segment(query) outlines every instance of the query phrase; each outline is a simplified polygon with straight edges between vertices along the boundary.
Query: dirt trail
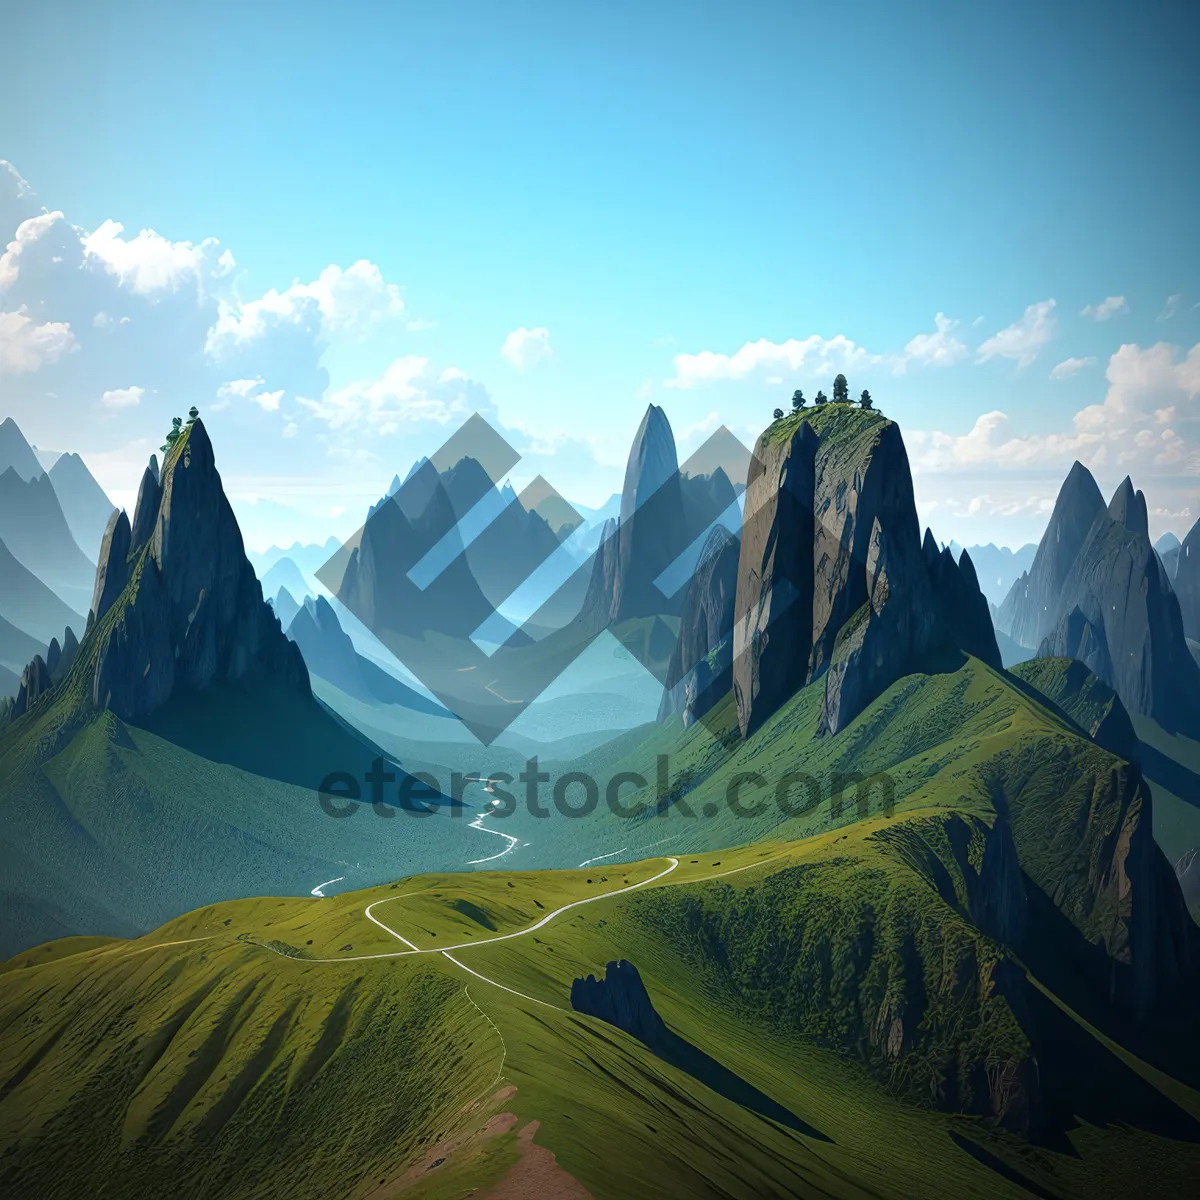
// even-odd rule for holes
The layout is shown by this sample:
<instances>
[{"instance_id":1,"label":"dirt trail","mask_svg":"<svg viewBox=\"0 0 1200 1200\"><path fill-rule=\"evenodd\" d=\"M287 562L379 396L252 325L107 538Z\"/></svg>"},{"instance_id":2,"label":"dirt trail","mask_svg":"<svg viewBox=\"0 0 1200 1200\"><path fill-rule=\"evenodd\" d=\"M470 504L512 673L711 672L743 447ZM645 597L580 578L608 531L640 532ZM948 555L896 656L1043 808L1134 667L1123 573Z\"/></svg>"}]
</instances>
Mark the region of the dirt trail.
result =
<instances>
[{"instance_id":1,"label":"dirt trail","mask_svg":"<svg viewBox=\"0 0 1200 1200\"><path fill-rule=\"evenodd\" d=\"M540 1124L533 1119L518 1132L518 1145L521 1151L521 1158L497 1185L482 1194L482 1200L530 1200L531 1196L543 1200L592 1200L591 1193L557 1163L555 1153L533 1141Z\"/></svg>"}]
</instances>

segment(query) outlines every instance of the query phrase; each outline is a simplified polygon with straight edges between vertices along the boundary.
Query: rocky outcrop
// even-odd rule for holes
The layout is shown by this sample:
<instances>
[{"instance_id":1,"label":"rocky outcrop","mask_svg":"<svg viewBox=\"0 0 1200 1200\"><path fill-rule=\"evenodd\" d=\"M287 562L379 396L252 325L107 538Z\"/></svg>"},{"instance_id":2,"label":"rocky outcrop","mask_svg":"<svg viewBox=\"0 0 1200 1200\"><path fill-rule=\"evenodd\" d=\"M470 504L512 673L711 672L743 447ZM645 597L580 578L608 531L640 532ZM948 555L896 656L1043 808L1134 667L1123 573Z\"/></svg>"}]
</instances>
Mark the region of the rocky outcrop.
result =
<instances>
[{"instance_id":1,"label":"rocky outcrop","mask_svg":"<svg viewBox=\"0 0 1200 1200\"><path fill-rule=\"evenodd\" d=\"M618 531L617 566L611 613L613 621L665 613L665 598L655 586L655 579L683 548L677 541L685 519L676 448L670 424L662 407L649 405L636 433L626 466ZM653 519L649 519L648 503L653 496Z\"/></svg>"},{"instance_id":2,"label":"rocky outcrop","mask_svg":"<svg viewBox=\"0 0 1200 1200\"><path fill-rule=\"evenodd\" d=\"M624 1031L653 1049L662 1042L666 1026L654 1008L637 968L626 960L608 962L604 979L598 979L593 975L573 980L571 991L571 1005L575 1011L600 1019Z\"/></svg>"},{"instance_id":3,"label":"rocky outcrop","mask_svg":"<svg viewBox=\"0 0 1200 1200\"><path fill-rule=\"evenodd\" d=\"M1173 585L1181 611L1181 616L1186 636L1194 641L1200 641L1200 521L1198 521L1186 536L1179 550Z\"/></svg>"},{"instance_id":4,"label":"rocky outcrop","mask_svg":"<svg viewBox=\"0 0 1200 1200\"><path fill-rule=\"evenodd\" d=\"M237 522L225 496L209 439L201 421L188 428L165 460L153 523L140 503L135 519L140 528L151 527L149 539L120 555L130 527L122 512L114 521L98 571L94 628L95 647L88 657L91 701L129 719L150 715L179 690L200 690L216 682L230 682L257 675L269 677L307 695L309 678L298 649L285 638L247 560ZM114 598L111 594L125 571L129 581ZM144 487L140 500L150 505L155 489Z\"/></svg>"},{"instance_id":5,"label":"rocky outcrop","mask_svg":"<svg viewBox=\"0 0 1200 1200\"><path fill-rule=\"evenodd\" d=\"M40 696L52 688L51 674L46 662L38 654L24 669L21 676L19 689L11 714L14 719L26 713Z\"/></svg>"},{"instance_id":6,"label":"rocky outcrop","mask_svg":"<svg viewBox=\"0 0 1200 1200\"><path fill-rule=\"evenodd\" d=\"M74 662L79 650L79 643L72 628L68 626L65 631L58 663L50 669L55 683L66 676Z\"/></svg>"},{"instance_id":7,"label":"rocky outcrop","mask_svg":"<svg viewBox=\"0 0 1200 1200\"><path fill-rule=\"evenodd\" d=\"M733 681L742 732L751 733L797 689L824 675L826 684L820 731L835 734L902 675L935 650L954 647L975 654L999 669L1000 661L988 609L968 556L961 566L928 539L923 553L908 460L898 426L875 413L830 405L821 411L776 422L757 442L747 487L735 614Z\"/></svg>"},{"instance_id":8,"label":"rocky outcrop","mask_svg":"<svg viewBox=\"0 0 1200 1200\"><path fill-rule=\"evenodd\" d=\"M1130 477L1126 476L1115 492L1108 507L1108 515L1111 520L1123 526L1133 534L1148 538L1149 534L1148 514L1145 496L1140 490L1135 491Z\"/></svg>"},{"instance_id":9,"label":"rocky outcrop","mask_svg":"<svg viewBox=\"0 0 1200 1200\"><path fill-rule=\"evenodd\" d=\"M1154 718L1168 730L1200 738L1200 672L1187 644L1182 605L1160 558L1149 540L1145 498L1126 477L1105 509L1090 474L1077 462L1064 485L1029 575L1018 581L1001 608L997 624L1023 645L1037 647L1039 656L1076 658L1117 690L1127 710ZM1082 537L1078 535L1090 513L1091 523Z\"/></svg>"},{"instance_id":10,"label":"rocky outcrop","mask_svg":"<svg viewBox=\"0 0 1200 1200\"><path fill-rule=\"evenodd\" d=\"M162 498L162 489L157 457L152 455L145 470L140 484L130 536L131 545L140 546L148 542L152 536Z\"/></svg>"},{"instance_id":11,"label":"rocky outcrop","mask_svg":"<svg viewBox=\"0 0 1200 1200\"><path fill-rule=\"evenodd\" d=\"M934 559L928 563L932 589L940 620L952 644L997 668L1002 665L989 604L983 594L970 554L964 549L957 562L948 546L939 552L934 547ZM926 530L926 547L932 541L931 534Z\"/></svg>"},{"instance_id":12,"label":"rocky outcrop","mask_svg":"<svg viewBox=\"0 0 1200 1200\"><path fill-rule=\"evenodd\" d=\"M758 438L747 479L736 594L732 677L739 722L744 735L754 730L806 681L812 638L814 577L814 497L819 436L808 422L801 422L789 437L778 437L776 425Z\"/></svg>"},{"instance_id":13,"label":"rocky outcrop","mask_svg":"<svg viewBox=\"0 0 1200 1200\"><path fill-rule=\"evenodd\" d=\"M1180 607L1169 579L1141 524L1135 504L1132 530L1126 523L1102 517L1091 530L1062 588L1054 631L1038 652L1079 658L1115 688L1128 710L1151 717L1169 731L1200 739L1200 671L1188 650Z\"/></svg>"},{"instance_id":14,"label":"rocky outcrop","mask_svg":"<svg viewBox=\"0 0 1200 1200\"><path fill-rule=\"evenodd\" d=\"M1108 679L1113 678L1113 668L1104 631L1102 614L1097 616L1098 627L1093 625L1078 606L1061 617L1058 624L1038 648L1038 657L1044 659L1076 659L1099 678Z\"/></svg>"},{"instance_id":15,"label":"rocky outcrop","mask_svg":"<svg viewBox=\"0 0 1200 1200\"><path fill-rule=\"evenodd\" d=\"M1077 461L1072 467L1060 491L1048 525L1039 545L1032 567L1016 581L999 610L997 626L1021 645L1037 648L1058 621L1060 596L1067 578L1095 522L1105 511L1103 497L1090 472Z\"/></svg>"},{"instance_id":16,"label":"rocky outcrop","mask_svg":"<svg viewBox=\"0 0 1200 1200\"><path fill-rule=\"evenodd\" d=\"M740 542L722 526L716 526L707 539L699 562L685 593L679 636L669 663L659 715L660 720L673 713L680 712L685 726L702 716L729 691L732 684L732 640Z\"/></svg>"},{"instance_id":17,"label":"rocky outcrop","mask_svg":"<svg viewBox=\"0 0 1200 1200\"><path fill-rule=\"evenodd\" d=\"M111 515L101 542L91 609L96 620L101 620L128 585L130 574L129 558L132 544L131 528L124 510L117 510ZM146 537L140 545L144 545L149 536L148 531Z\"/></svg>"}]
</instances>

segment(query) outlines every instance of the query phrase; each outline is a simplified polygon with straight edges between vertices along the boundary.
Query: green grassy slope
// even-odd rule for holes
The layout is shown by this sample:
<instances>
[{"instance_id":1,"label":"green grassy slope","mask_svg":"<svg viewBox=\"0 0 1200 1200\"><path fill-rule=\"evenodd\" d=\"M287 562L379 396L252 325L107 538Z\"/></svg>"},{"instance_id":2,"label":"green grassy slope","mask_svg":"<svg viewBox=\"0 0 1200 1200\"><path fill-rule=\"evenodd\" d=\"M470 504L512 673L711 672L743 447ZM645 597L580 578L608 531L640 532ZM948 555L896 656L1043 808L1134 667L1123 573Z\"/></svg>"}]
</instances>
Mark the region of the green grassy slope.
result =
<instances>
[{"instance_id":1,"label":"green grassy slope","mask_svg":"<svg viewBox=\"0 0 1200 1200\"><path fill-rule=\"evenodd\" d=\"M1200 1095L1128 1058L1059 1004L1021 1012L1035 986L994 988L1001 964L1023 980L1021 966L971 926L880 832L890 824L880 819L816 838L680 859L595 871L424 877L330 899L258 899L207 906L135 942L114 942L0 973L0 1184L9 1196L109 1195L382 1196L459 1196L497 1181L519 1157L514 1133L481 1140L480 1127L503 1111L540 1124L535 1140L596 1197L815 1195L913 1197L1127 1194L1182 1195L1200 1164L1200 1146L1186 1138L1200 1112ZM1061 1019L1049 1032L1093 1066L1091 1094L1067 1097L1085 1122L1067 1122L1059 1145L1039 1148L988 1118L940 1111L929 1081L988 1084L1041 1038L1050 1009ZM570 981L620 956L635 961L670 1029L725 1070L719 1079L661 1059L618 1029L569 1011ZM889 1060L892 1026L874 1017L925 992L925 1015L904 1033L912 1048ZM796 1117L796 1128L757 1113L728 1085L730 1078L755 1089ZM502 940L565 903L592 897L530 934ZM365 917L372 914L424 951L449 944L460 966L437 953L418 953ZM876 936L851 954L868 919ZM1061 1065L1045 1060L1041 1072L1057 1079Z\"/></svg>"},{"instance_id":2,"label":"green grassy slope","mask_svg":"<svg viewBox=\"0 0 1200 1200\"><path fill-rule=\"evenodd\" d=\"M39 709L0 734L0 854L6 910L2 945L8 953L65 933L127 935L152 928L181 911L216 900L268 892L301 894L338 875L380 880L410 871L457 866L477 854L484 839L459 816L376 816L368 804L351 819L333 819L320 808L317 787L329 772L347 771L361 781L376 752L312 700L261 684L206 693L173 704L139 729L107 712L93 713L61 703Z\"/></svg>"}]
</instances>

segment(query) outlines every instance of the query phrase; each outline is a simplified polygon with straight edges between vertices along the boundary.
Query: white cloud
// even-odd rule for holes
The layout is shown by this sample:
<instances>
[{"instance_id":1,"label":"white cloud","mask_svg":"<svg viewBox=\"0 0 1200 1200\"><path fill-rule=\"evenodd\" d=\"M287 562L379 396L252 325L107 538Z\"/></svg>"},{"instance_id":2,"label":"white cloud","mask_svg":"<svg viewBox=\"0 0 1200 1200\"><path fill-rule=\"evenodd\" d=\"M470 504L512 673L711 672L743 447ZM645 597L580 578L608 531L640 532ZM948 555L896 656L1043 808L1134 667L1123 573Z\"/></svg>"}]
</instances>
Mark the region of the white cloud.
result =
<instances>
[{"instance_id":1,"label":"white cloud","mask_svg":"<svg viewBox=\"0 0 1200 1200\"><path fill-rule=\"evenodd\" d=\"M813 334L802 340L790 339L780 344L763 339L746 343L731 356L711 351L676 355L673 360L676 376L665 381L665 386L680 389L721 381L738 380L760 373L774 375L784 368L792 374L801 373L811 376L844 372L873 365L881 360L881 356L873 355L842 334L828 339Z\"/></svg>"},{"instance_id":2,"label":"white cloud","mask_svg":"<svg viewBox=\"0 0 1200 1200\"><path fill-rule=\"evenodd\" d=\"M1097 304L1085 306L1081 311L1080 315L1101 322L1106 321L1117 315L1123 314L1129 311L1127 303L1124 296L1109 296Z\"/></svg>"},{"instance_id":3,"label":"white cloud","mask_svg":"<svg viewBox=\"0 0 1200 1200\"><path fill-rule=\"evenodd\" d=\"M131 239L122 238L124 226L108 218L96 231L82 238L85 251L99 259L121 284L142 295L166 290L177 291L183 286L200 283L203 278L206 260L212 257L220 266L220 273L227 273L233 262L228 250L216 256L217 239L209 238L196 245L188 241L173 242L150 229L144 229Z\"/></svg>"},{"instance_id":4,"label":"white cloud","mask_svg":"<svg viewBox=\"0 0 1200 1200\"><path fill-rule=\"evenodd\" d=\"M297 436L299 431L296 422L289 422L284 428L282 432L282 436L285 440L289 440Z\"/></svg>"},{"instance_id":5,"label":"white cloud","mask_svg":"<svg viewBox=\"0 0 1200 1200\"><path fill-rule=\"evenodd\" d=\"M951 333L960 323L940 312L935 315L935 332L918 334L909 341L894 368L894 374L904 374L909 364L936 366L950 366L963 360L968 355L967 347Z\"/></svg>"},{"instance_id":6,"label":"white cloud","mask_svg":"<svg viewBox=\"0 0 1200 1200\"><path fill-rule=\"evenodd\" d=\"M1005 436L1010 421L1005 413L997 411L982 414L968 433L960 435L914 431L906 436L913 448L913 465L919 471L1043 468L1062 470L1076 458L1093 467L1114 466L1124 471L1169 468L1180 474L1200 474L1200 343L1184 356L1178 347L1161 342L1144 349L1134 344L1123 345L1109 360L1107 371L1108 388L1104 401L1076 412L1071 430L1021 436Z\"/></svg>"},{"instance_id":7,"label":"white cloud","mask_svg":"<svg viewBox=\"0 0 1200 1200\"><path fill-rule=\"evenodd\" d=\"M219 394L231 397L244 398L265 382L261 376L253 379L239 379L230 381L222 385Z\"/></svg>"},{"instance_id":8,"label":"white cloud","mask_svg":"<svg viewBox=\"0 0 1200 1200\"><path fill-rule=\"evenodd\" d=\"M1163 321L1170 320L1175 316L1179 309L1183 298L1181 293L1178 293L1168 296L1163 309L1159 315L1158 320ZM0 286L2 286L2 270L0 270Z\"/></svg>"},{"instance_id":9,"label":"white cloud","mask_svg":"<svg viewBox=\"0 0 1200 1200\"><path fill-rule=\"evenodd\" d=\"M366 428L385 436L397 432L401 426L427 421L442 425L454 419L464 419L473 412L490 406L482 387L455 369L437 372L424 356L411 355L396 358L376 380L355 382L329 392L319 400L298 397L299 404L334 430Z\"/></svg>"},{"instance_id":10,"label":"white cloud","mask_svg":"<svg viewBox=\"0 0 1200 1200\"><path fill-rule=\"evenodd\" d=\"M285 393L285 388L267 392L257 390L265 384L262 376L251 378L236 379L223 383L217 390L218 403L214 407L216 411L221 411L235 402L249 399L258 405L265 411L274 412L279 410L281 401Z\"/></svg>"},{"instance_id":11,"label":"white cloud","mask_svg":"<svg viewBox=\"0 0 1200 1200\"><path fill-rule=\"evenodd\" d=\"M1070 357L1056 365L1050 373L1050 379L1055 380L1061 380L1069 378L1084 369L1095 365L1097 360L1093 357Z\"/></svg>"},{"instance_id":12,"label":"white cloud","mask_svg":"<svg viewBox=\"0 0 1200 1200\"><path fill-rule=\"evenodd\" d=\"M126 388L105 391L101 397L101 403L104 407L112 409L120 409L138 406L145 392L144 388L136 386L131 386Z\"/></svg>"},{"instance_id":13,"label":"white cloud","mask_svg":"<svg viewBox=\"0 0 1200 1200\"><path fill-rule=\"evenodd\" d=\"M16 374L37 371L43 364L52 363L76 347L77 342L68 322L48 322L37 325L27 314L27 308L23 306L15 311L0 312L0 371Z\"/></svg>"},{"instance_id":14,"label":"white cloud","mask_svg":"<svg viewBox=\"0 0 1200 1200\"><path fill-rule=\"evenodd\" d=\"M379 267L366 260L359 260L344 270L335 264L326 265L316 280L309 283L296 282L282 292L270 288L260 299L242 303L232 299L222 301L218 318L208 335L207 351L219 359L236 348L261 339L274 327L281 325L306 326L325 338L341 335L362 336L384 321L402 317L406 309L398 287L385 281Z\"/></svg>"},{"instance_id":15,"label":"white cloud","mask_svg":"<svg viewBox=\"0 0 1200 1200\"><path fill-rule=\"evenodd\" d=\"M977 353L977 361L984 362L996 357L1000 357L1016 361L1019 367L1026 367L1034 361L1041 350L1053 337L1056 323L1054 298L1029 305L1020 319L983 342Z\"/></svg>"},{"instance_id":16,"label":"white cloud","mask_svg":"<svg viewBox=\"0 0 1200 1200\"><path fill-rule=\"evenodd\" d=\"M29 218L24 221L17 227L14 240L9 243L5 252L0 258L0 290L9 287L16 283L19 276L19 260L26 246L35 243L53 227L55 223L63 219L63 212L52 212Z\"/></svg>"},{"instance_id":17,"label":"white cloud","mask_svg":"<svg viewBox=\"0 0 1200 1200\"><path fill-rule=\"evenodd\" d=\"M520 327L512 331L506 336L500 351L501 355L517 370L524 371L531 368L552 355L549 330L545 327L526 328Z\"/></svg>"}]
</instances>

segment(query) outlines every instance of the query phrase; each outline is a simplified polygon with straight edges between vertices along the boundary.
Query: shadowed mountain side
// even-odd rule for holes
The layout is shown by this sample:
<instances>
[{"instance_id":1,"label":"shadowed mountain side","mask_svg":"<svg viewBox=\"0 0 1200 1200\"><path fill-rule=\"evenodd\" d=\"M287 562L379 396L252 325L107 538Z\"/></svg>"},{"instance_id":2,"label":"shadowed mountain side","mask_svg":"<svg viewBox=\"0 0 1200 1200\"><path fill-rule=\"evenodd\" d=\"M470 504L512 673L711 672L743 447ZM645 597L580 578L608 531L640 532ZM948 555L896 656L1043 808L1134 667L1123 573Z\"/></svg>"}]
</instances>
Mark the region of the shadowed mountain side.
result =
<instances>
[{"instance_id":1,"label":"shadowed mountain side","mask_svg":"<svg viewBox=\"0 0 1200 1200\"><path fill-rule=\"evenodd\" d=\"M74 540L90 561L95 560L109 518L115 507L92 475L79 455L65 452L55 462L48 473Z\"/></svg>"},{"instance_id":2,"label":"shadowed mountain side","mask_svg":"<svg viewBox=\"0 0 1200 1200\"><path fill-rule=\"evenodd\" d=\"M1144 754L1130 717L1116 692L1081 661L1069 659L1040 657L1024 661L1009 672L1016 682L1069 718L1100 746L1126 761L1145 764Z\"/></svg>"},{"instance_id":3,"label":"shadowed mountain side","mask_svg":"<svg viewBox=\"0 0 1200 1200\"><path fill-rule=\"evenodd\" d=\"M1173 582L1173 586L1179 602L1185 633L1193 642L1200 641L1200 520L1188 533L1177 553L1177 561Z\"/></svg>"},{"instance_id":4,"label":"shadowed mountain side","mask_svg":"<svg viewBox=\"0 0 1200 1200\"><path fill-rule=\"evenodd\" d=\"M668 667L659 714L660 721L674 712L680 712L685 726L706 713L732 687L732 636L740 541L721 526L716 526L708 537L685 595L678 636Z\"/></svg>"},{"instance_id":5,"label":"shadowed mountain side","mask_svg":"<svg viewBox=\"0 0 1200 1200\"><path fill-rule=\"evenodd\" d=\"M94 565L74 540L49 476L41 475L29 481L22 480L11 467L0 475L0 538L14 557L40 580L73 606L82 606L84 594L90 589L95 570Z\"/></svg>"},{"instance_id":6,"label":"shadowed mountain side","mask_svg":"<svg viewBox=\"0 0 1200 1200\"><path fill-rule=\"evenodd\" d=\"M45 646L53 636L59 636L68 625L77 630L84 630L87 619L68 606L30 571L14 558L2 540L0 540L0 616L24 634L35 638Z\"/></svg>"},{"instance_id":7,"label":"shadowed mountain side","mask_svg":"<svg viewBox=\"0 0 1200 1200\"><path fill-rule=\"evenodd\" d=\"M309 671L330 683L349 696L374 703L402 706L410 710L440 716L447 715L442 707L392 676L376 664L358 654L349 635L344 632L332 607L323 597L306 599L287 627L287 636L299 646Z\"/></svg>"},{"instance_id":8,"label":"shadowed mountain side","mask_svg":"<svg viewBox=\"0 0 1200 1200\"><path fill-rule=\"evenodd\" d=\"M817 1140L827 1142L831 1139L668 1028L655 1010L639 973L634 965L624 960L608 962L604 979L589 976L575 979L571 988L571 1005L575 1011L603 1020L639 1040L654 1054L734 1103L772 1121Z\"/></svg>"}]
</instances>

